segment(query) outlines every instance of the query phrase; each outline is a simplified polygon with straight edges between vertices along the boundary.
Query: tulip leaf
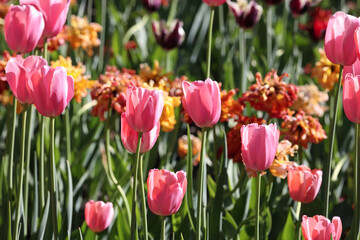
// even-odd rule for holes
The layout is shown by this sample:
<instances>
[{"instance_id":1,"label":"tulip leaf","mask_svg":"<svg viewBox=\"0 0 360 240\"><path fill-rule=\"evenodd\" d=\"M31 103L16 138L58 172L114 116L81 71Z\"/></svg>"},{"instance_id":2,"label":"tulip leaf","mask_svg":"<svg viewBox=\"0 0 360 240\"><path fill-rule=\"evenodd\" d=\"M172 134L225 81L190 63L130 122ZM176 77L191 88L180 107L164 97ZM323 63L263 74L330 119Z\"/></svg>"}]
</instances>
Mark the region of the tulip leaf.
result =
<instances>
[{"instance_id":1,"label":"tulip leaf","mask_svg":"<svg viewBox=\"0 0 360 240\"><path fill-rule=\"evenodd\" d=\"M293 220L290 210L288 213L288 216L283 230L277 239L278 240L284 240L293 239L297 239L297 237L295 233L295 222L294 224Z\"/></svg>"},{"instance_id":2,"label":"tulip leaf","mask_svg":"<svg viewBox=\"0 0 360 240\"><path fill-rule=\"evenodd\" d=\"M45 209L43 213L42 219L40 225L38 234L38 238L36 238L40 240L44 239L44 235L45 233L46 227L48 220L49 211L50 205L50 194L48 191L47 198L45 206Z\"/></svg>"},{"instance_id":3,"label":"tulip leaf","mask_svg":"<svg viewBox=\"0 0 360 240\"><path fill-rule=\"evenodd\" d=\"M72 221L73 211L73 185L71 172L70 165L69 161L66 161L67 168L68 182L68 194L67 213L67 231L68 239L70 240L71 232Z\"/></svg>"}]
</instances>

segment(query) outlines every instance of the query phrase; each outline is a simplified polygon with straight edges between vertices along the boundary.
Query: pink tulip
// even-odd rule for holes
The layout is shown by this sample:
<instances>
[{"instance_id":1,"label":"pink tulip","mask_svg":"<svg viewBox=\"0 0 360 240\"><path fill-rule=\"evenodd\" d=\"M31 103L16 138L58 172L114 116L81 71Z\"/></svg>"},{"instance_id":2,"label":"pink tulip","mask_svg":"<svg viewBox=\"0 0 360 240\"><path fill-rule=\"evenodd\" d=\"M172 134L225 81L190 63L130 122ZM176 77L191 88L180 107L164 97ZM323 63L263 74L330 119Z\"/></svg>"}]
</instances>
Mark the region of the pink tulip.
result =
<instances>
[{"instance_id":1,"label":"pink tulip","mask_svg":"<svg viewBox=\"0 0 360 240\"><path fill-rule=\"evenodd\" d=\"M358 56L357 60L359 60L360 56L360 27L359 27L357 28L356 29L354 35L355 39L355 43L356 51Z\"/></svg>"},{"instance_id":2,"label":"pink tulip","mask_svg":"<svg viewBox=\"0 0 360 240\"><path fill-rule=\"evenodd\" d=\"M131 128L127 123L125 114L124 112L121 116L121 139L124 146L129 152L136 153L138 139L138 135L139 133ZM142 153L144 153L148 151L153 147L156 142L159 135L160 129L160 122L158 121L154 128L151 131L143 133L141 140L141 144L140 151Z\"/></svg>"},{"instance_id":3,"label":"pink tulip","mask_svg":"<svg viewBox=\"0 0 360 240\"><path fill-rule=\"evenodd\" d=\"M225 3L227 1L225 0L203 0L203 2L210 6L216 7L221 5Z\"/></svg>"},{"instance_id":4,"label":"pink tulip","mask_svg":"<svg viewBox=\"0 0 360 240\"><path fill-rule=\"evenodd\" d=\"M279 140L279 133L277 130L276 124L264 125L259 125L256 123L241 126L242 152L242 156L243 162L247 168L260 172L268 169L274 160Z\"/></svg>"},{"instance_id":5,"label":"pink tulip","mask_svg":"<svg viewBox=\"0 0 360 240\"><path fill-rule=\"evenodd\" d=\"M306 240L330 240L332 235L332 240L340 240L340 239L342 232L342 223L340 218L338 217L333 217L332 222L330 222L330 220L323 216L319 215L317 215L313 217L308 217L304 215L303 214L301 228L302 226L302 233L305 239Z\"/></svg>"},{"instance_id":6,"label":"pink tulip","mask_svg":"<svg viewBox=\"0 0 360 240\"><path fill-rule=\"evenodd\" d=\"M69 9L70 0L20 0L20 5L32 5L36 7L40 11L43 13L45 21L45 28L42 36L46 38L50 38L54 37L59 34L63 27L67 18L67 14Z\"/></svg>"},{"instance_id":7,"label":"pink tulip","mask_svg":"<svg viewBox=\"0 0 360 240\"><path fill-rule=\"evenodd\" d=\"M37 72L43 66L47 66L47 61L41 57L35 56L30 56L25 59L23 59L21 55L19 55L10 59L7 64L5 69L7 81L14 95L18 100L20 102L24 104L32 104L33 101L29 87L29 83L32 86L29 72L35 69Z\"/></svg>"},{"instance_id":8,"label":"pink tulip","mask_svg":"<svg viewBox=\"0 0 360 240\"><path fill-rule=\"evenodd\" d=\"M171 215L175 213L180 209L181 203L186 191L187 185L186 172L182 171L179 171L175 173L165 170L153 169L149 171L147 182L148 192L148 196L147 200L150 210L155 214L162 216L167 216Z\"/></svg>"},{"instance_id":9,"label":"pink tulip","mask_svg":"<svg viewBox=\"0 0 360 240\"><path fill-rule=\"evenodd\" d=\"M191 83L184 81L182 87L184 95L182 100L184 107L189 114L194 123L199 127L211 127L215 125L219 120L221 112L221 104L220 91L218 83L209 78L204 81L196 81Z\"/></svg>"},{"instance_id":10,"label":"pink tulip","mask_svg":"<svg viewBox=\"0 0 360 240\"><path fill-rule=\"evenodd\" d=\"M102 201L97 201L89 200L85 205L85 220L89 228L94 232L101 232L107 228L110 224L112 221L114 214L113 204L111 202L105 203Z\"/></svg>"},{"instance_id":11,"label":"pink tulip","mask_svg":"<svg viewBox=\"0 0 360 240\"><path fill-rule=\"evenodd\" d=\"M353 74L349 73L345 76L343 88L343 103L344 111L346 115L349 120L355 123L360 123L360 111L359 107L360 101L360 75L358 75L354 76Z\"/></svg>"},{"instance_id":12,"label":"pink tulip","mask_svg":"<svg viewBox=\"0 0 360 240\"><path fill-rule=\"evenodd\" d=\"M4 31L5 39L10 49L15 52L22 53L28 53L34 49L37 45L41 37L44 30L44 21L43 14L37 10L32 6L16 6L12 5L9 9L4 21Z\"/></svg>"},{"instance_id":13,"label":"pink tulip","mask_svg":"<svg viewBox=\"0 0 360 240\"><path fill-rule=\"evenodd\" d=\"M355 44L354 32L360 25L360 20L353 16L346 14L343 12L336 12L330 19L327 26L325 37L325 51L326 55L331 62L335 64L346 65L352 65L356 61L357 55Z\"/></svg>"},{"instance_id":14,"label":"pink tulip","mask_svg":"<svg viewBox=\"0 0 360 240\"><path fill-rule=\"evenodd\" d=\"M352 65L346 66L343 67L342 79L345 79L347 74L349 74L349 73L355 76L358 75L360 75L360 60L357 58L355 62Z\"/></svg>"},{"instance_id":15,"label":"pink tulip","mask_svg":"<svg viewBox=\"0 0 360 240\"><path fill-rule=\"evenodd\" d=\"M289 193L293 200L303 203L309 203L313 201L316 197L319 191L322 181L322 171L317 169L312 170L306 166L302 165L292 169L288 173L288 185Z\"/></svg>"},{"instance_id":16,"label":"pink tulip","mask_svg":"<svg viewBox=\"0 0 360 240\"><path fill-rule=\"evenodd\" d=\"M263 8L256 1L252 0L249 2L242 0L237 0L237 2L232 2L231 0L227 0L227 2L229 9L236 19L236 21L240 27L245 29L252 28L259 21L261 17L263 12Z\"/></svg>"},{"instance_id":17,"label":"pink tulip","mask_svg":"<svg viewBox=\"0 0 360 240\"><path fill-rule=\"evenodd\" d=\"M61 114L69 103L72 98L74 94L74 80L72 76L67 76L66 68L60 67L52 68L48 66L43 66L40 71L36 71L32 70L31 75L31 80L32 86L30 86L33 100L35 106L39 113L47 117L55 117Z\"/></svg>"},{"instance_id":18,"label":"pink tulip","mask_svg":"<svg viewBox=\"0 0 360 240\"><path fill-rule=\"evenodd\" d=\"M125 114L128 125L133 129L138 132L148 132L152 130L158 122L162 113L164 105L164 101L163 94L161 90L149 90L144 88L132 86L130 85L126 91L126 110Z\"/></svg>"}]
</instances>

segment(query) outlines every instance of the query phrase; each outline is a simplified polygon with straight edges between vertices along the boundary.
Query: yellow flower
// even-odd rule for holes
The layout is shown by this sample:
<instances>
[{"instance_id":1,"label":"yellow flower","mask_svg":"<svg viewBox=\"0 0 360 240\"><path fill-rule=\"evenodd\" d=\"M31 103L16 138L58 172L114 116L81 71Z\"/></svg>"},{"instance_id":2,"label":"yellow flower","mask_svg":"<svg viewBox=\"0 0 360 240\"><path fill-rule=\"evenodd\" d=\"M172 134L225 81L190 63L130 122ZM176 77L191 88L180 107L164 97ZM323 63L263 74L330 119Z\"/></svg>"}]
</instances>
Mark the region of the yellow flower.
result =
<instances>
[{"instance_id":1,"label":"yellow flower","mask_svg":"<svg viewBox=\"0 0 360 240\"><path fill-rule=\"evenodd\" d=\"M296 163L294 162L289 161L288 155L289 155L293 157L296 150L298 150L298 146L296 145L292 146L291 142L287 140L282 140L278 145L277 151L274 162L272 164L269 169L272 175L276 177L279 177L283 179L287 177L287 174L288 170L296 166Z\"/></svg>"},{"instance_id":2,"label":"yellow flower","mask_svg":"<svg viewBox=\"0 0 360 240\"><path fill-rule=\"evenodd\" d=\"M162 114L160 118L160 122L161 128L164 132L170 132L175 129L174 128L176 124L175 113L174 109L179 106L180 106L181 102L180 97L174 97L168 96L167 92L164 92L164 108ZM165 96L166 94L166 98Z\"/></svg>"},{"instance_id":3,"label":"yellow flower","mask_svg":"<svg viewBox=\"0 0 360 240\"><path fill-rule=\"evenodd\" d=\"M67 59L60 55L59 60L51 62L51 66L54 68L60 66L64 67L66 70L68 75L72 76L74 79L74 97L77 102L81 102L81 99L87 95L87 89L91 88L93 86L94 82L95 81L89 81L87 76L84 75L86 70L85 66L83 66L80 62L77 66L73 66L72 63L71 58L67 57Z\"/></svg>"}]
</instances>

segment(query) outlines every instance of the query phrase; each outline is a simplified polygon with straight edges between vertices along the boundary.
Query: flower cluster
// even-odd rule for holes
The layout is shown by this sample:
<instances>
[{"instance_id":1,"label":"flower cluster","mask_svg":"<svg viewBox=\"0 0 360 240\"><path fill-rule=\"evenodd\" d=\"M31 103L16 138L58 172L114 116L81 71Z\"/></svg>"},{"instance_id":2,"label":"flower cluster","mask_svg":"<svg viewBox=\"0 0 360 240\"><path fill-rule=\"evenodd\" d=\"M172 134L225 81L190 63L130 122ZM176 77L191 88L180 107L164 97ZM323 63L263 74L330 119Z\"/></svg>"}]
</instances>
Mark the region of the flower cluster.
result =
<instances>
[{"instance_id":1,"label":"flower cluster","mask_svg":"<svg viewBox=\"0 0 360 240\"><path fill-rule=\"evenodd\" d=\"M270 171L273 176L278 177L283 179L286 178L287 174L289 170L294 168L297 164L295 162L289 161L289 154L292 158L298 148L297 144L292 146L292 143L287 140L281 140L283 141L279 142L277 150L274 161L270 167L269 168Z\"/></svg>"}]
</instances>

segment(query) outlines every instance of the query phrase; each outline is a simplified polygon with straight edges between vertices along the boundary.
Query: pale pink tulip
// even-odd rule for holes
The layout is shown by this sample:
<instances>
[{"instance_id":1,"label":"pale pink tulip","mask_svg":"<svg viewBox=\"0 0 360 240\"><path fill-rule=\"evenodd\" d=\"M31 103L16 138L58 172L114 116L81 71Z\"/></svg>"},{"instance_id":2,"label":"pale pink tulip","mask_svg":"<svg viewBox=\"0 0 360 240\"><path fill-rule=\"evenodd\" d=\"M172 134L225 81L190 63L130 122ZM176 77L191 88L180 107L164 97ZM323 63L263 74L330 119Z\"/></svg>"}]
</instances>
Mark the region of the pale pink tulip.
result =
<instances>
[{"instance_id":1,"label":"pale pink tulip","mask_svg":"<svg viewBox=\"0 0 360 240\"><path fill-rule=\"evenodd\" d=\"M343 12L336 12L330 19L327 26L325 37L325 43L324 47L327 58L334 64L347 65L352 65L356 61L357 55L357 51L356 51L354 34L356 29L360 26L360 20L353 16L346 14Z\"/></svg>"},{"instance_id":2,"label":"pale pink tulip","mask_svg":"<svg viewBox=\"0 0 360 240\"><path fill-rule=\"evenodd\" d=\"M319 215L317 215L313 217L309 217L303 214L302 219L302 223L301 225L302 229L302 233L305 239L306 240L330 240L332 236L332 240L340 240L342 232L342 223L340 218L338 217L333 217L332 222L330 222L330 220L323 216Z\"/></svg>"},{"instance_id":3,"label":"pale pink tulip","mask_svg":"<svg viewBox=\"0 0 360 240\"><path fill-rule=\"evenodd\" d=\"M220 91L218 83L208 78L204 81L196 81L191 83L184 81L182 87L184 95L182 101L184 107L189 114L194 123L199 127L211 127L215 125L219 120L221 112L221 104Z\"/></svg>"},{"instance_id":4,"label":"pale pink tulip","mask_svg":"<svg viewBox=\"0 0 360 240\"><path fill-rule=\"evenodd\" d=\"M125 114L124 112L121 116L121 139L124 146L129 152L136 153L138 138L139 133L131 128L127 123ZM160 122L158 121L154 128L150 131L142 134L140 152L144 153L148 151L153 147L156 142L159 135L160 129Z\"/></svg>"},{"instance_id":5,"label":"pale pink tulip","mask_svg":"<svg viewBox=\"0 0 360 240\"><path fill-rule=\"evenodd\" d=\"M165 170L153 169L149 171L147 182L148 192L148 196L147 200L150 210L155 214L162 216L167 216L171 215L175 213L180 209L181 203L186 191L187 185L186 173L183 171L179 171L175 173Z\"/></svg>"},{"instance_id":6,"label":"pale pink tulip","mask_svg":"<svg viewBox=\"0 0 360 240\"><path fill-rule=\"evenodd\" d=\"M299 202L304 203L309 203L313 201L316 197L318 193L321 186L322 180L322 171L317 169L312 170L306 166L302 165L292 169L288 171L288 185L289 193L292 199Z\"/></svg>"},{"instance_id":7,"label":"pale pink tulip","mask_svg":"<svg viewBox=\"0 0 360 240\"><path fill-rule=\"evenodd\" d=\"M163 110L164 104L163 92L160 90L149 90L141 87L129 86L126 91L126 110L125 114L128 125L133 129L138 132L148 132L152 130L159 121L161 115Z\"/></svg>"},{"instance_id":8,"label":"pale pink tulip","mask_svg":"<svg viewBox=\"0 0 360 240\"><path fill-rule=\"evenodd\" d=\"M89 200L85 205L85 220L87 224L88 227L94 232L101 232L107 228L110 224L112 221L114 214L113 204L110 202L105 203L102 201L97 201Z\"/></svg>"},{"instance_id":9,"label":"pale pink tulip","mask_svg":"<svg viewBox=\"0 0 360 240\"><path fill-rule=\"evenodd\" d=\"M39 71L41 67L47 65L47 61L41 57L35 56L30 56L25 59L20 55L12 58L8 61L5 69L6 77L8 83L14 95L20 103L27 104L32 104L33 101L29 87L30 83L32 87L30 76L30 72L34 69L37 71Z\"/></svg>"},{"instance_id":10,"label":"pale pink tulip","mask_svg":"<svg viewBox=\"0 0 360 240\"><path fill-rule=\"evenodd\" d=\"M20 0L20 5L32 5L36 7L40 11L43 13L45 21L45 28L42 36L46 38L50 38L54 37L59 34L63 27L66 21L70 3L70 0Z\"/></svg>"},{"instance_id":11,"label":"pale pink tulip","mask_svg":"<svg viewBox=\"0 0 360 240\"><path fill-rule=\"evenodd\" d=\"M33 99L34 104L39 113L47 117L55 117L61 114L69 103L72 98L74 94L74 80L72 76L67 76L66 68L60 67L52 68L48 66L44 66L38 71L32 70L31 75L31 80L32 86L30 86L31 90L31 94Z\"/></svg>"},{"instance_id":12,"label":"pale pink tulip","mask_svg":"<svg viewBox=\"0 0 360 240\"><path fill-rule=\"evenodd\" d=\"M263 171L269 168L273 161L274 161L279 141L279 133L277 130L276 124L264 125L260 125L253 123L241 127L242 151L242 156L243 162L246 166L246 167L259 172Z\"/></svg>"},{"instance_id":13,"label":"pale pink tulip","mask_svg":"<svg viewBox=\"0 0 360 240\"><path fill-rule=\"evenodd\" d=\"M343 105L344 111L346 115L349 120L355 123L360 123L360 111L359 107L360 101L360 75L358 75L354 76L353 74L349 73L345 76L345 78L343 82Z\"/></svg>"},{"instance_id":14,"label":"pale pink tulip","mask_svg":"<svg viewBox=\"0 0 360 240\"><path fill-rule=\"evenodd\" d=\"M227 1L225 0L203 0L203 2L210 6L217 7L215 6L219 6L225 3Z\"/></svg>"},{"instance_id":15,"label":"pale pink tulip","mask_svg":"<svg viewBox=\"0 0 360 240\"><path fill-rule=\"evenodd\" d=\"M12 5L9 9L4 21L4 33L5 39L10 49L18 53L28 53L34 49L37 45L43 33L44 29L44 19L42 13L32 6L24 5L26 6L16 6Z\"/></svg>"}]
</instances>

